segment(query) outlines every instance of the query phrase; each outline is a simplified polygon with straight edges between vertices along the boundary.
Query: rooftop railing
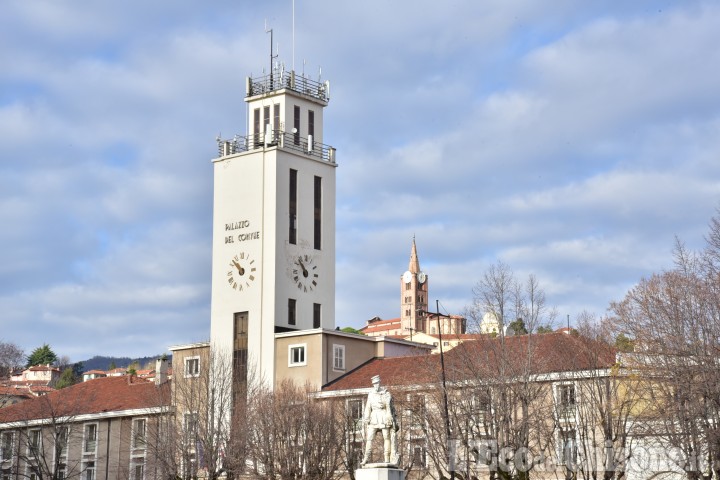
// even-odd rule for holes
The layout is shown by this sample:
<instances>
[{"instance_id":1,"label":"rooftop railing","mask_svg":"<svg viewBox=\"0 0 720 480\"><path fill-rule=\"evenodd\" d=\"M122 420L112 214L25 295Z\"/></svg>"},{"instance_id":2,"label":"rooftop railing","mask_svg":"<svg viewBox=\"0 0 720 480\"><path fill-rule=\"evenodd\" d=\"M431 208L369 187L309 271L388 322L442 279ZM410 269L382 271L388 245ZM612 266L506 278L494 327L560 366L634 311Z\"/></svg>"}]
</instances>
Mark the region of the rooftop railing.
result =
<instances>
[{"instance_id":1,"label":"rooftop railing","mask_svg":"<svg viewBox=\"0 0 720 480\"><path fill-rule=\"evenodd\" d=\"M313 140L312 136L308 137L302 137L298 134L294 133L285 132L278 130L273 130L265 134L260 133L247 136L241 136L237 135L230 139L224 139L218 138L218 156L222 157L265 147L276 147L286 150L294 151L313 158L330 163L336 163L335 154L336 150L332 147Z\"/></svg>"},{"instance_id":2,"label":"rooftop railing","mask_svg":"<svg viewBox=\"0 0 720 480\"><path fill-rule=\"evenodd\" d=\"M282 89L287 89L316 98L325 102L329 101L329 82L322 83L307 78L303 76L297 76L294 71L289 72L281 71L255 78L248 77L247 82L247 97L258 95Z\"/></svg>"}]
</instances>

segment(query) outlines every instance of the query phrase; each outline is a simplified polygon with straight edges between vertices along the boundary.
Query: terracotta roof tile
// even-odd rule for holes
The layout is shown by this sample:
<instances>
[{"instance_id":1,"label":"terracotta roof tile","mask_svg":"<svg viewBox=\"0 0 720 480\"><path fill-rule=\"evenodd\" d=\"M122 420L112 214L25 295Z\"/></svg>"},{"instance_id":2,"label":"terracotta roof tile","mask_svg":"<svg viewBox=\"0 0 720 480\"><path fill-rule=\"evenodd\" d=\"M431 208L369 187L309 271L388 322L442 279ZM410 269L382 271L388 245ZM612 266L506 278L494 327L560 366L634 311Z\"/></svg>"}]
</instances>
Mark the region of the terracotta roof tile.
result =
<instances>
[{"instance_id":1,"label":"terracotta roof tile","mask_svg":"<svg viewBox=\"0 0 720 480\"><path fill-rule=\"evenodd\" d=\"M363 327L359 329L362 333L385 331L390 330L394 330L400 327L401 323L400 318L392 318L394 319L380 320L374 321Z\"/></svg>"},{"instance_id":2,"label":"terracotta roof tile","mask_svg":"<svg viewBox=\"0 0 720 480\"><path fill-rule=\"evenodd\" d=\"M167 382L157 388L153 382L131 376L100 378L77 384L0 410L0 423L47 418L53 415L67 417L83 414L91 414L124 410L148 408L169 405L170 382Z\"/></svg>"},{"instance_id":3,"label":"terracotta roof tile","mask_svg":"<svg viewBox=\"0 0 720 480\"><path fill-rule=\"evenodd\" d=\"M615 362L615 350L610 346L575 335L560 333L541 334L507 337L503 340L486 336L462 343L444 355L446 375L449 381L457 381L475 378L492 378L499 375L499 366L503 369L504 375L537 374L611 367ZM440 355L431 355L374 359L324 387L323 390L334 391L370 387L370 377L380 375L383 384L389 386L401 386L434 382L439 381L440 367Z\"/></svg>"}]
</instances>

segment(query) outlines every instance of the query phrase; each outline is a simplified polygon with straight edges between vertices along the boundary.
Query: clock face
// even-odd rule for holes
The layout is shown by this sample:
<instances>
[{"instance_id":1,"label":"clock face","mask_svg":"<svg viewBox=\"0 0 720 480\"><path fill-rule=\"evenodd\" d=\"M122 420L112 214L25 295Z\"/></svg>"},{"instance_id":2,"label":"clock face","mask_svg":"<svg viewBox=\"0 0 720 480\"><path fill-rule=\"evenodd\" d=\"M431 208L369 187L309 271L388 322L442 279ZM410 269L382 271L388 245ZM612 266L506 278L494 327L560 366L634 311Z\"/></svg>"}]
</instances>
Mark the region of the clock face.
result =
<instances>
[{"instance_id":1,"label":"clock face","mask_svg":"<svg viewBox=\"0 0 720 480\"><path fill-rule=\"evenodd\" d=\"M313 291L317 287L319 278L319 272L318 267L315 263L315 258L309 254L298 254L292 257L291 276L292 281L296 284L298 289L303 292Z\"/></svg>"},{"instance_id":2,"label":"clock face","mask_svg":"<svg viewBox=\"0 0 720 480\"><path fill-rule=\"evenodd\" d=\"M417 274L417 278L419 283L422 284L426 281L427 277L425 273L421 271Z\"/></svg>"},{"instance_id":3,"label":"clock face","mask_svg":"<svg viewBox=\"0 0 720 480\"><path fill-rule=\"evenodd\" d=\"M406 283L411 283L412 278L412 274L410 271L406 271L403 275L403 281Z\"/></svg>"},{"instance_id":4,"label":"clock face","mask_svg":"<svg viewBox=\"0 0 720 480\"><path fill-rule=\"evenodd\" d=\"M252 285L256 278L256 273L257 269L255 265L255 260L246 252L240 252L233 256L228 265L227 280L229 286L234 290L240 292L249 289Z\"/></svg>"}]
</instances>

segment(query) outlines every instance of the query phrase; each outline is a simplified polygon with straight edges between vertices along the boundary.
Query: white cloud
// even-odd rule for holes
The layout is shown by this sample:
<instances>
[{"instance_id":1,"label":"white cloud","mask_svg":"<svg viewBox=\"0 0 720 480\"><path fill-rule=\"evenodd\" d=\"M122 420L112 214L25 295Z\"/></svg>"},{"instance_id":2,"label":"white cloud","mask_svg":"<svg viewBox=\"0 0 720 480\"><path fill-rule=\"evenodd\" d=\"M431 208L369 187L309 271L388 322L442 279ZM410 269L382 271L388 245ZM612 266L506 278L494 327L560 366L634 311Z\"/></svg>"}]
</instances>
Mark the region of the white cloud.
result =
<instances>
[{"instance_id":1,"label":"white cloud","mask_svg":"<svg viewBox=\"0 0 720 480\"><path fill-rule=\"evenodd\" d=\"M642 275L667 266L675 233L697 246L719 199L718 168L720 54L717 50L720 9L708 2L556 3L552 10L535 2L317 2L298 5L296 67L316 76L319 64L332 83L332 98L325 117L325 141L338 148L337 323L356 326L373 315L398 316L398 278L406 267L412 235L416 235L422 264L431 278L431 295L454 314L471 300L471 288L486 267L500 258L523 275L533 271L548 289L548 300L573 316L585 309L600 313ZM41 323L42 329L20 327L12 333L28 349L49 341L58 352L79 359L98 353L150 354L170 345L208 337L213 137L245 132L244 76L259 73L268 62L263 20L267 16L287 66L291 62L290 6L283 2L247 5L224 1L209 9L188 2L151 4L139 2L77 6L46 2L8 2L0 10L0 128L0 223L11 226L0 231L0 301L2 326Z\"/></svg>"}]
</instances>

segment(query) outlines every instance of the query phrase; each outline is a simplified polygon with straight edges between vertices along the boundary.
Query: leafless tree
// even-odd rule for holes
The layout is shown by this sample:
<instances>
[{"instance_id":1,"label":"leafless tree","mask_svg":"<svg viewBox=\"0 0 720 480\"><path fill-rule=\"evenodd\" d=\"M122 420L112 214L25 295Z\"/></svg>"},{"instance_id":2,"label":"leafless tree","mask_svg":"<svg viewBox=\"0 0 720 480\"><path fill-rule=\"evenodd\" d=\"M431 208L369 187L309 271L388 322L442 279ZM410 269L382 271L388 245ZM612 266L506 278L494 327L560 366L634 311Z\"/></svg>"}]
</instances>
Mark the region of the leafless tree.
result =
<instances>
[{"instance_id":1,"label":"leafless tree","mask_svg":"<svg viewBox=\"0 0 720 480\"><path fill-rule=\"evenodd\" d=\"M644 375L652 387L649 392L654 406L654 421L647 423L647 434L659 439L662 443L678 448L682 454L671 457L690 479L715 476L720 479L720 397L717 393L720 389L720 280L718 265L720 246L720 221L716 215L711 222L706 248L700 252L689 251L680 241L676 241L674 268L642 280L628 292L623 300L612 304L615 328L635 340L635 353L632 358L635 368Z\"/></svg>"},{"instance_id":2,"label":"leafless tree","mask_svg":"<svg viewBox=\"0 0 720 480\"><path fill-rule=\"evenodd\" d=\"M500 324L500 336L504 334L505 327L514 321L522 320L527 330L531 332L536 330L541 325L553 325L556 315L556 310L547 305L545 292L535 275L530 274L524 282L518 280L510 267L502 262L498 262L489 267L477 284L473 288L473 303L465 309L464 315L469 319L469 329L477 331L484 315L491 314Z\"/></svg>"},{"instance_id":3,"label":"leafless tree","mask_svg":"<svg viewBox=\"0 0 720 480\"><path fill-rule=\"evenodd\" d=\"M158 475L164 478L194 479L200 476L213 480L223 475L233 475L231 469L244 467L245 449L243 442L245 398L247 394L247 385L237 385L234 380L231 357L208 349L201 356L197 375L188 376L181 371L175 372L172 382L172 402L174 414L160 417L156 428L148 432L148 448L158 460Z\"/></svg>"},{"instance_id":4,"label":"leafless tree","mask_svg":"<svg viewBox=\"0 0 720 480\"><path fill-rule=\"evenodd\" d=\"M24 365L26 358L24 351L20 347L15 344L10 342L0 341L0 380L8 376L13 369L20 368Z\"/></svg>"},{"instance_id":5,"label":"leafless tree","mask_svg":"<svg viewBox=\"0 0 720 480\"><path fill-rule=\"evenodd\" d=\"M605 320L597 321L591 313L583 312L577 322L578 341L574 359L576 363L575 370L584 372L572 384L572 392L568 395L564 390L557 394L566 396L556 401L556 417L562 438L565 428L572 428L578 457L573 463L579 477L586 479L621 479L625 477L627 463L633 452L632 438L636 424L643 420L643 412L646 384L621 365L615 362L615 351L612 345L612 330ZM567 424L562 422L572 420Z\"/></svg>"},{"instance_id":6,"label":"leafless tree","mask_svg":"<svg viewBox=\"0 0 720 480\"><path fill-rule=\"evenodd\" d=\"M341 405L333 401L321 401L311 397L311 388L298 386L291 381L285 380L273 390L267 388L261 389L248 399L248 448L250 460L253 466L253 474L262 478L295 479L304 476L315 479L324 480L334 478L342 463L342 454L344 441L341 410Z\"/></svg>"},{"instance_id":7,"label":"leafless tree","mask_svg":"<svg viewBox=\"0 0 720 480\"><path fill-rule=\"evenodd\" d=\"M3 442L14 447L11 453L14 469L13 476L21 478L33 478L39 480L54 480L79 478L87 467L77 458L68 457L68 449L81 444L83 436L82 423L75 421L81 406L69 402L62 396L43 396L13 406L13 410L3 420L7 428L2 431Z\"/></svg>"}]
</instances>

